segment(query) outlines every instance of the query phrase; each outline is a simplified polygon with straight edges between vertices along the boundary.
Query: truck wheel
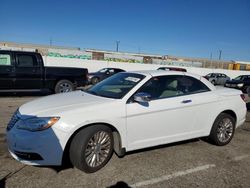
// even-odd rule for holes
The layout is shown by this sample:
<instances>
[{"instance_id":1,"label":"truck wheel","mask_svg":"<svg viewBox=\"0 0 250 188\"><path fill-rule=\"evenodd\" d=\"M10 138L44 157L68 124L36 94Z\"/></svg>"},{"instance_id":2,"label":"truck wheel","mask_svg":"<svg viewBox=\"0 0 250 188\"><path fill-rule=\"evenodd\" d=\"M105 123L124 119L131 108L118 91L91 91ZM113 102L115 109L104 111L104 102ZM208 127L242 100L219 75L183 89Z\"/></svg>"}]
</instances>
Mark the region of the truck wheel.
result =
<instances>
[{"instance_id":1,"label":"truck wheel","mask_svg":"<svg viewBox=\"0 0 250 188\"><path fill-rule=\"evenodd\" d=\"M216 119L214 123L209 136L209 140L213 142L215 144L219 146L223 146L229 143L233 137L234 136L235 128L235 119L230 115L225 113L221 113Z\"/></svg>"},{"instance_id":2,"label":"truck wheel","mask_svg":"<svg viewBox=\"0 0 250 188\"><path fill-rule=\"evenodd\" d=\"M79 169L87 173L91 173L95 172L105 166L110 159L113 153L113 144L114 144L112 132L110 128L106 126L102 125L94 125L81 130L74 137L71 143L69 151L70 160L73 165L74 166Z\"/></svg>"},{"instance_id":3,"label":"truck wheel","mask_svg":"<svg viewBox=\"0 0 250 188\"><path fill-rule=\"evenodd\" d=\"M61 80L56 84L55 89L55 93L63 93L73 91L75 89L74 86L74 85L71 81L67 80Z\"/></svg>"},{"instance_id":4,"label":"truck wheel","mask_svg":"<svg viewBox=\"0 0 250 188\"><path fill-rule=\"evenodd\" d=\"M91 84L94 85L99 82L99 78L97 77L93 77L91 80Z\"/></svg>"}]
</instances>

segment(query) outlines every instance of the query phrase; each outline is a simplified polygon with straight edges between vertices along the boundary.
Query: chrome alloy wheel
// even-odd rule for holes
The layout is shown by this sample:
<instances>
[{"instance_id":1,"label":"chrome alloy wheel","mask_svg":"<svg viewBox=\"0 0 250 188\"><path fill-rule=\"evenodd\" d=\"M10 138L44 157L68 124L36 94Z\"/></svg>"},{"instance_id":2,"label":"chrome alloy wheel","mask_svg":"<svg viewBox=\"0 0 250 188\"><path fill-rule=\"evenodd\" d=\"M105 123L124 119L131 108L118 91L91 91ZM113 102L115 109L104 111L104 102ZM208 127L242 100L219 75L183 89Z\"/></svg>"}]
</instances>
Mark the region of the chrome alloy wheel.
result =
<instances>
[{"instance_id":1,"label":"chrome alloy wheel","mask_svg":"<svg viewBox=\"0 0 250 188\"><path fill-rule=\"evenodd\" d=\"M70 84L69 84L65 82L63 83L62 83L59 85L60 89L59 88L60 93L63 93L72 91L73 89Z\"/></svg>"},{"instance_id":2,"label":"chrome alloy wheel","mask_svg":"<svg viewBox=\"0 0 250 188\"><path fill-rule=\"evenodd\" d=\"M110 136L107 132L103 131L98 131L100 132L95 133L93 137L89 140L85 151L85 160L89 167L96 167L102 164L107 158L111 148L111 140Z\"/></svg>"},{"instance_id":3,"label":"chrome alloy wheel","mask_svg":"<svg viewBox=\"0 0 250 188\"><path fill-rule=\"evenodd\" d=\"M228 118L224 118L219 124L217 131L217 136L219 140L219 141L224 143L226 142L232 137L233 133L233 127L234 129L233 122Z\"/></svg>"}]
</instances>

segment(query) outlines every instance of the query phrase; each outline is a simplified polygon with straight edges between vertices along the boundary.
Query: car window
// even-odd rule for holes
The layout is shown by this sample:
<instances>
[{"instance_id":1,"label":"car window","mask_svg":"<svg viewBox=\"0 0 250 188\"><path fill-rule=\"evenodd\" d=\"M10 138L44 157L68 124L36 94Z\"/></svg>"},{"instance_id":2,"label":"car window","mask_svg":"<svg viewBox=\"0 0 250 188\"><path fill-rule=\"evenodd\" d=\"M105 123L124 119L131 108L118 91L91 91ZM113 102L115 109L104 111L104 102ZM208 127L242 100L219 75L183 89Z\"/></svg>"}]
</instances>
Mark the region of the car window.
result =
<instances>
[{"instance_id":1,"label":"car window","mask_svg":"<svg viewBox=\"0 0 250 188\"><path fill-rule=\"evenodd\" d=\"M110 74L111 73L114 73L115 72L114 69L109 69Z\"/></svg>"},{"instance_id":2,"label":"car window","mask_svg":"<svg viewBox=\"0 0 250 188\"><path fill-rule=\"evenodd\" d=\"M143 92L151 95L151 100L173 97L192 94L197 93L209 91L211 90L204 84L200 81L194 78L188 76L176 75L169 75L167 76L161 76L155 77L151 79L142 86L136 93L138 93Z\"/></svg>"},{"instance_id":3,"label":"car window","mask_svg":"<svg viewBox=\"0 0 250 188\"><path fill-rule=\"evenodd\" d=\"M122 72L124 71L120 69L115 69L115 71L114 69L115 73Z\"/></svg>"},{"instance_id":4,"label":"car window","mask_svg":"<svg viewBox=\"0 0 250 188\"><path fill-rule=\"evenodd\" d=\"M180 91L187 95L189 94L193 94L198 93L210 91L210 89L203 83L199 80L195 78L189 76L185 76L180 79L179 78Z\"/></svg>"},{"instance_id":5,"label":"car window","mask_svg":"<svg viewBox=\"0 0 250 188\"><path fill-rule=\"evenodd\" d=\"M36 60L36 57L34 55L18 54L17 55L17 66L20 67L34 67L38 66L38 64Z\"/></svg>"},{"instance_id":6,"label":"car window","mask_svg":"<svg viewBox=\"0 0 250 188\"><path fill-rule=\"evenodd\" d=\"M106 68L104 68L100 70L97 72L104 73L109 69Z\"/></svg>"},{"instance_id":7,"label":"car window","mask_svg":"<svg viewBox=\"0 0 250 188\"><path fill-rule=\"evenodd\" d=\"M10 66L11 64L11 58L10 54L0 54L0 66Z\"/></svg>"},{"instance_id":8,"label":"car window","mask_svg":"<svg viewBox=\"0 0 250 188\"><path fill-rule=\"evenodd\" d=\"M239 76L234 79L235 80L243 80L244 77L243 76Z\"/></svg>"},{"instance_id":9,"label":"car window","mask_svg":"<svg viewBox=\"0 0 250 188\"><path fill-rule=\"evenodd\" d=\"M87 90L87 94L88 93L95 95L109 98L120 99L126 95L130 90L142 80L145 76L140 74L132 73L117 73L119 74L114 74L114 75L98 83L92 87Z\"/></svg>"}]
</instances>

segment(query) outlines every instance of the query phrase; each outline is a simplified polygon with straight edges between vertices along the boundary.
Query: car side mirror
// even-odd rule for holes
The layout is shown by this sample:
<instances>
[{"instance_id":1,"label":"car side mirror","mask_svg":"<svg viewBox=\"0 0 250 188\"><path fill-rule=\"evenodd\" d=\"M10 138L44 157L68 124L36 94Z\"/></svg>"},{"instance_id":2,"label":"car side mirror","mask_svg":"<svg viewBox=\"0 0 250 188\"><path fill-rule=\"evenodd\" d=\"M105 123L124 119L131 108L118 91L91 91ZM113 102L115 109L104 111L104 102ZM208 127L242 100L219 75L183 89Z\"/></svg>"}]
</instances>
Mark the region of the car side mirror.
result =
<instances>
[{"instance_id":1,"label":"car side mirror","mask_svg":"<svg viewBox=\"0 0 250 188\"><path fill-rule=\"evenodd\" d=\"M143 103L151 101L150 100L151 95L147 93L141 92L137 93L136 93L133 98L135 99L133 100L139 103Z\"/></svg>"}]
</instances>

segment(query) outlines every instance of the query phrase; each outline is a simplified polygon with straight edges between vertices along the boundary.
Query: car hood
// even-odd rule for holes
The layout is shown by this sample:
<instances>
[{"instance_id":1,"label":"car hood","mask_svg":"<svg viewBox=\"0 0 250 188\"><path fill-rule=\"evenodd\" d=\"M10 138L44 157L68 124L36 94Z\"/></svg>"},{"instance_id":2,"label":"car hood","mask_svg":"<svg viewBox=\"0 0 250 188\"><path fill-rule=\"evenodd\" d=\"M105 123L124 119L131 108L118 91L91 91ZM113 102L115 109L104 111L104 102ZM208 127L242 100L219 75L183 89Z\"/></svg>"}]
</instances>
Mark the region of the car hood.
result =
<instances>
[{"instance_id":1,"label":"car hood","mask_svg":"<svg viewBox=\"0 0 250 188\"><path fill-rule=\"evenodd\" d=\"M231 79L233 80L229 80L225 83L232 84L236 84L243 83L243 81L241 80L237 80Z\"/></svg>"},{"instance_id":2,"label":"car hood","mask_svg":"<svg viewBox=\"0 0 250 188\"><path fill-rule=\"evenodd\" d=\"M60 94L57 94L44 97L34 100L23 105L19 108L20 113L24 115L31 115L46 114L46 112L54 111L61 112L68 108L70 109L80 107L80 108L92 106L98 104L98 105L111 102L115 100L116 99L111 99L92 95L82 91L76 91L72 92Z\"/></svg>"}]
</instances>

